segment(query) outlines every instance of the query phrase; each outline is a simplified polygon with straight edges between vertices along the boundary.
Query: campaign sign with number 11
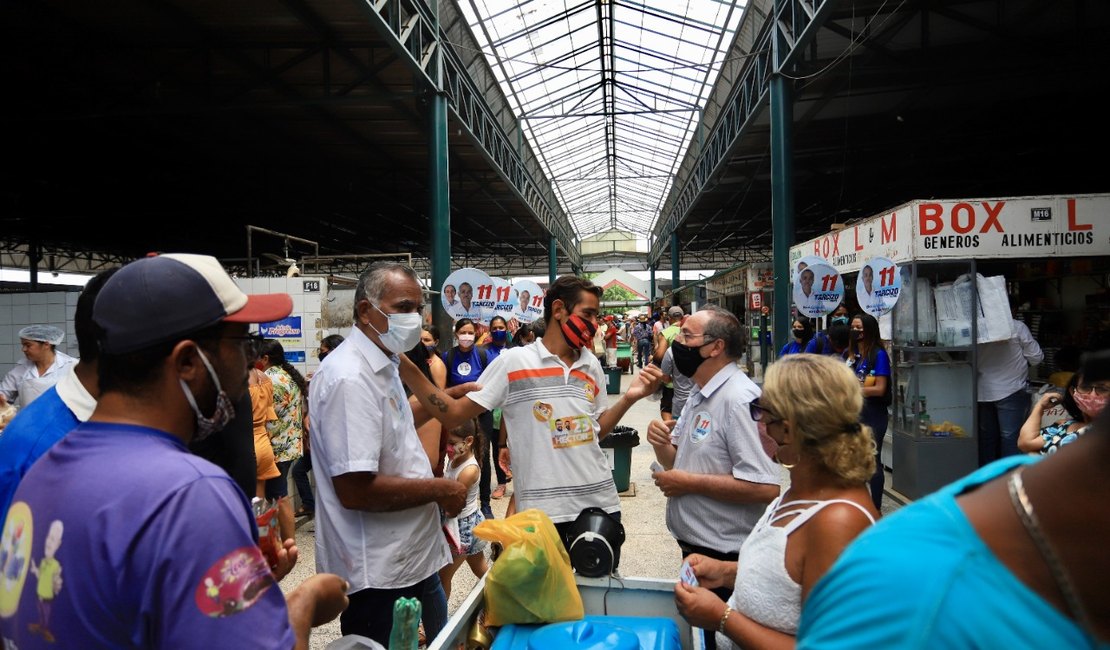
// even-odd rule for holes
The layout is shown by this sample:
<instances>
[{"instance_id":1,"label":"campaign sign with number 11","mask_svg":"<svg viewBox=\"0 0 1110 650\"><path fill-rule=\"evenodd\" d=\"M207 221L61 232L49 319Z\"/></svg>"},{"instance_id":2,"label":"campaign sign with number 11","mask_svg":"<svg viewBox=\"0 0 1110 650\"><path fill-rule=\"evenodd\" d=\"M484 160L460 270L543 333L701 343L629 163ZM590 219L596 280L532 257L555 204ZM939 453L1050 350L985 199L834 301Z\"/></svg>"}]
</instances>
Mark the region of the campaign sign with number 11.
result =
<instances>
[{"instance_id":1,"label":"campaign sign with number 11","mask_svg":"<svg viewBox=\"0 0 1110 650\"><path fill-rule=\"evenodd\" d=\"M857 300L862 310L877 318L892 309L900 296L902 279L896 264L888 258L882 257L874 257L864 264L859 273L856 286Z\"/></svg>"},{"instance_id":2,"label":"campaign sign with number 11","mask_svg":"<svg viewBox=\"0 0 1110 650\"><path fill-rule=\"evenodd\" d=\"M811 318L822 316L831 312L841 303L844 291L842 278L837 270L823 261L819 263L813 263L798 271L793 293L794 302L799 312Z\"/></svg>"}]
</instances>

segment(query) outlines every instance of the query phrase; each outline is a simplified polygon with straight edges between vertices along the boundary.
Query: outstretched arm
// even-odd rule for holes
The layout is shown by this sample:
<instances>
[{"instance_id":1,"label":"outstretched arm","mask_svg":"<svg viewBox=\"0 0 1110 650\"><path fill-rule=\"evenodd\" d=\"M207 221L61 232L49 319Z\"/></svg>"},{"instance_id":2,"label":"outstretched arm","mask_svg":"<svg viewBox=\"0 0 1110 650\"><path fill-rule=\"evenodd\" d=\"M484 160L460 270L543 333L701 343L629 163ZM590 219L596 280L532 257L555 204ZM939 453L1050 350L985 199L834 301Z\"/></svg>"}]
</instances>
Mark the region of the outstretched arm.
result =
<instances>
[{"instance_id":1,"label":"outstretched arm","mask_svg":"<svg viewBox=\"0 0 1110 650\"><path fill-rule=\"evenodd\" d=\"M448 390L441 389L432 384L416 365L404 355L400 355L400 378L412 391L415 398L426 413L442 422L447 429L452 429L471 419L475 418L487 409L465 397L456 397L449 394Z\"/></svg>"},{"instance_id":2,"label":"outstretched arm","mask_svg":"<svg viewBox=\"0 0 1110 650\"><path fill-rule=\"evenodd\" d=\"M662 371L654 365L649 365L642 369L632 386L612 405L599 418L600 431L598 439L602 439L609 434L632 405L637 401L655 392L658 388L662 379Z\"/></svg>"}]
</instances>

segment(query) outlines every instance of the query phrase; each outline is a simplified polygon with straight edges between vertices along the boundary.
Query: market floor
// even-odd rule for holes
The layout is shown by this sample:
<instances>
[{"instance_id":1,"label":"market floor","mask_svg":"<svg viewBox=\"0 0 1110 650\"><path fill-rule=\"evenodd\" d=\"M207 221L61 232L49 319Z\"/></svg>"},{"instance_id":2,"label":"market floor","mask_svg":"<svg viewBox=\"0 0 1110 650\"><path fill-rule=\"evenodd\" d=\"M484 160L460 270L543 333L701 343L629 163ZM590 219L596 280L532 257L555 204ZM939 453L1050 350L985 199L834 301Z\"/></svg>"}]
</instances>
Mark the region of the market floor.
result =
<instances>
[{"instance_id":1,"label":"market floor","mask_svg":"<svg viewBox=\"0 0 1110 650\"><path fill-rule=\"evenodd\" d=\"M650 466L655 459L651 447L646 441L647 426L651 419L658 417L658 401L641 400L628 411L620 424L636 429L640 438L640 445L632 449L629 491L622 498L622 521L626 529L626 541L622 549L620 571L623 575L662 578L676 577L682 555L665 525L665 498L652 482ZM288 591L315 573L314 545L315 541L315 524L307 519L298 529L296 539L300 555L297 566L281 583L283 590ZM449 609L452 614L478 581L464 564L455 575ZM338 620L314 629L310 644L311 650L324 650L327 644L341 636ZM889 514L901 506L898 497L884 496L883 514ZM507 497L490 503L496 516L502 518L509 501ZM626 374L622 376L622 391L629 387L634 376ZM784 487L789 482L784 469ZM886 484L890 486L890 475L888 471ZM609 395L611 401L619 396Z\"/></svg>"}]
</instances>

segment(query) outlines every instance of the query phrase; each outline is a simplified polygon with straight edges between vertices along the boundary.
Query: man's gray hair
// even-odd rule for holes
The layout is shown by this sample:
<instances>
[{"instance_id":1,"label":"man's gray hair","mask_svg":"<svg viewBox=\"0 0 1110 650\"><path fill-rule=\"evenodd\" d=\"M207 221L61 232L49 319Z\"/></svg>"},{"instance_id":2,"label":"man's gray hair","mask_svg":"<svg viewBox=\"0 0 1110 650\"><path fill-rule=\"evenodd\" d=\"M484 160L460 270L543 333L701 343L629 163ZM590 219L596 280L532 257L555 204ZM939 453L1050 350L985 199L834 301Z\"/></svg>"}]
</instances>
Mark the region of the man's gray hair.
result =
<instances>
[{"instance_id":1,"label":"man's gray hair","mask_svg":"<svg viewBox=\"0 0 1110 650\"><path fill-rule=\"evenodd\" d=\"M704 333L706 337L724 341L726 346L725 350L728 357L739 360L744 351L744 338L740 321L733 313L723 307L713 304L709 304L698 310L710 312L710 317L705 327Z\"/></svg>"},{"instance_id":2,"label":"man's gray hair","mask_svg":"<svg viewBox=\"0 0 1110 650\"><path fill-rule=\"evenodd\" d=\"M368 300L375 305L379 304L392 275L398 273L406 275L419 284L419 276L410 266L399 262L380 261L374 263L360 275L354 298L354 320L358 321L358 305L361 300Z\"/></svg>"}]
</instances>

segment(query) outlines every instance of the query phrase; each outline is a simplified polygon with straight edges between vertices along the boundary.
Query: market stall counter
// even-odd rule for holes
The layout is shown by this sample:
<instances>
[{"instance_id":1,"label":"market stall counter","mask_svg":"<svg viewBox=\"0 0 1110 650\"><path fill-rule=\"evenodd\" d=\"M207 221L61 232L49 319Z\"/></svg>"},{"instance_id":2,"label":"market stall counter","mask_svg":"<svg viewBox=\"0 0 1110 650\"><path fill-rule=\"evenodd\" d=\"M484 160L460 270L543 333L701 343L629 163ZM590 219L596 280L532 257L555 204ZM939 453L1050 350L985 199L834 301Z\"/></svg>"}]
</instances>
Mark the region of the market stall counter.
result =
<instances>
[{"instance_id":1,"label":"market stall counter","mask_svg":"<svg viewBox=\"0 0 1110 650\"><path fill-rule=\"evenodd\" d=\"M820 256L845 277L846 301L854 308L865 308L870 300L856 289L865 269L878 294L898 283L901 294L890 312L880 318L882 337L892 360L893 397L889 413L892 454L883 460L892 470L894 490L917 499L979 467L984 459L979 458L979 352L982 345L1010 339L1013 319L1022 320L1044 351L1044 361L1028 370L1030 391L1059 369L1054 353L1061 348L1099 349L1110 344L1110 194L1090 194L913 201L791 248L791 263L811 255Z\"/></svg>"}]
</instances>

